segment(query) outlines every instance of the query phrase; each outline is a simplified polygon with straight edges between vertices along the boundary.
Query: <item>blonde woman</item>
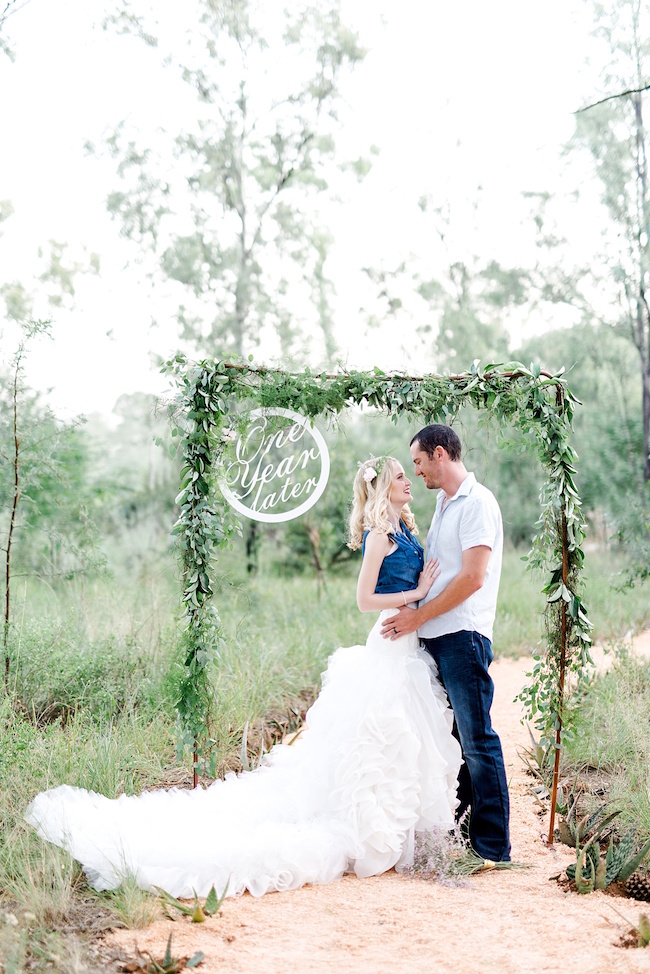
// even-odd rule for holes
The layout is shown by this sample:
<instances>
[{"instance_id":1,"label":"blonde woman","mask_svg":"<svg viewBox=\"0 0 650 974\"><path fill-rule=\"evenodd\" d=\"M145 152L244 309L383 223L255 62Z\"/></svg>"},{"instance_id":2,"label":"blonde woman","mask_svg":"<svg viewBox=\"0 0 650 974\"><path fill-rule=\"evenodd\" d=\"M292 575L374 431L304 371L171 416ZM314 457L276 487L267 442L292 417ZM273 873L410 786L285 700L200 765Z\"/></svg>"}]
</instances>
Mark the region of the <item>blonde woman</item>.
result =
<instances>
[{"instance_id":1,"label":"blonde woman","mask_svg":"<svg viewBox=\"0 0 650 974\"><path fill-rule=\"evenodd\" d=\"M365 549L356 592L360 610L381 613L365 644L339 649L330 658L319 697L307 714L306 728L293 745L276 744L259 769L216 781L208 789L156 791L113 799L64 785L36 796L25 816L46 839L64 847L81 862L92 885L99 890L115 888L129 875L144 888L161 887L177 897L206 896L212 886L233 896L248 890L255 895L335 880L350 871L362 878L412 863L415 831L453 828L460 747L451 733L453 718L431 657L420 650L416 633L392 640L381 637L381 620L426 596L438 571L436 562L425 564L409 505L410 484L400 463L392 457L374 457L360 464L355 480L349 545Z\"/></svg>"}]
</instances>

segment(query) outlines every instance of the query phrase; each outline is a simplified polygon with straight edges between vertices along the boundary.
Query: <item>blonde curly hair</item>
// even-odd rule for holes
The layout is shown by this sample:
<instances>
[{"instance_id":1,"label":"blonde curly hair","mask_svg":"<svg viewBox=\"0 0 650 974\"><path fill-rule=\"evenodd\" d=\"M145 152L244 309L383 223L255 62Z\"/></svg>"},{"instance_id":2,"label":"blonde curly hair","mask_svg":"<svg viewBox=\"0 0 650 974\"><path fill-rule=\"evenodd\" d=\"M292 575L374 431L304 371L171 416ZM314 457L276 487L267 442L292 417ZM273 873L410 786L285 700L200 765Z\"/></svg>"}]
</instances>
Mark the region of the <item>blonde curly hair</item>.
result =
<instances>
[{"instance_id":1,"label":"blonde curly hair","mask_svg":"<svg viewBox=\"0 0 650 974\"><path fill-rule=\"evenodd\" d=\"M389 535L395 532L389 517L389 509L390 489L394 475L393 464L399 462L393 456L372 457L360 463L353 485L353 500L349 524L349 534L348 547L355 550L362 546L364 531L373 529L381 533ZM401 511L401 520L412 533L417 534L415 519L407 504Z\"/></svg>"}]
</instances>

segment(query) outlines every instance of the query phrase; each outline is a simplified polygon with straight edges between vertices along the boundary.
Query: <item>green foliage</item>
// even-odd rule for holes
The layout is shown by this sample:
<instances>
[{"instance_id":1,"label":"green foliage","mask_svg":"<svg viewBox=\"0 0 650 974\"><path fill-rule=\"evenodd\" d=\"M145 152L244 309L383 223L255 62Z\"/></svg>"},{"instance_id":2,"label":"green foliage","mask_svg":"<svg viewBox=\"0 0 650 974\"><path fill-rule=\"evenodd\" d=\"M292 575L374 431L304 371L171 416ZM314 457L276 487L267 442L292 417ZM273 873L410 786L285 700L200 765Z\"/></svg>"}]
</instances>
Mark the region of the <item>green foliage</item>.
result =
<instances>
[{"instance_id":1,"label":"green foliage","mask_svg":"<svg viewBox=\"0 0 650 974\"><path fill-rule=\"evenodd\" d=\"M91 415L83 430L86 451L88 456L87 475L93 498L93 517L103 536L103 547L112 570L118 573L126 569L130 573L134 566L147 564L154 549L164 556L169 549L169 529L175 518L174 499L178 490L179 468L169 431L169 416L159 408L155 396L137 393L120 397L113 408L113 415L119 419L119 424L110 428L98 414Z\"/></svg>"},{"instance_id":2,"label":"green foliage","mask_svg":"<svg viewBox=\"0 0 650 974\"><path fill-rule=\"evenodd\" d=\"M172 950L172 936L170 932L164 956L160 960L156 960L148 950L143 953L136 949L135 961L128 964L127 969L135 974L178 974L186 969L191 969L200 965L205 956L202 951L197 951L191 956L174 957Z\"/></svg>"},{"instance_id":3,"label":"green foliage","mask_svg":"<svg viewBox=\"0 0 650 974\"><path fill-rule=\"evenodd\" d=\"M0 300L4 305L4 314L7 319L17 323L23 328L31 326L36 315L34 309L36 304L41 308L59 309L65 306L71 306L74 302L78 275L99 274L100 260L96 253L89 254L84 250L76 257L68 254L69 245L50 239L47 251L39 247L36 257L38 269L29 285L19 280L5 281L0 287ZM0 201L0 224L14 212L9 203Z\"/></svg>"},{"instance_id":4,"label":"green foliage","mask_svg":"<svg viewBox=\"0 0 650 974\"><path fill-rule=\"evenodd\" d=\"M35 571L49 576L71 574L101 564L92 512L94 504L93 491L88 482L89 460L84 439L77 422L58 421L39 393L30 390L25 378L25 359L31 339L42 334L49 336L49 323L33 322L23 328L24 335L11 362L0 367L0 464L0 530L12 533L16 549L12 554L19 571ZM6 558L9 544L5 541L3 549Z\"/></svg>"},{"instance_id":5,"label":"green foliage","mask_svg":"<svg viewBox=\"0 0 650 974\"><path fill-rule=\"evenodd\" d=\"M178 606L172 570L164 571L156 554L144 576L138 566L120 570L119 580L103 576L84 588L81 579L50 589L30 579L26 600L32 620L23 626L20 650L29 660L30 684L22 698L28 705L17 713L6 699L0 708L0 912L13 911L19 926L11 928L12 952L21 957L37 928L51 932L40 942L66 957L47 937L76 921L82 906L94 924L138 923L150 915L152 901L128 887L110 897L88 893L77 868L61 851L42 842L22 821L23 810L37 791L65 783L91 788L111 797L148 788L188 783L188 772L175 760L175 704L183 661L173 621ZM259 576L249 580L238 550L221 550L212 581L225 635L215 681L210 730L223 767L237 767L244 725L249 722L249 743L262 719L289 712L298 700L310 703L329 655L338 646L363 642L373 619L356 611L353 575L332 576L318 601L313 577L276 578L271 571L272 543L261 548ZM631 692L612 679L607 695L598 704L588 696L580 707L581 732L569 747L581 746L577 761L593 761L619 738L612 764L630 770L630 778L616 786L617 804L647 801L648 767L643 758L649 714L639 706L650 682L644 670L636 671ZM497 652L527 652L532 644L524 625L537 598L544 605L530 573L522 573L518 554L506 550L500 607L509 606L507 619L500 618ZM50 723L33 722L28 693L45 701L54 682L51 670L58 666L78 680L75 657L102 653L110 633L112 638L105 672L96 660L88 673L95 685L79 680L83 700L66 716L62 713ZM614 593L606 583L611 566L607 555L594 561L589 555L587 564L600 624L627 629L628 601L637 598L636 592ZM135 701L117 713L102 694L104 680L118 699ZM36 905L41 928L22 919ZM634 807L629 814L650 832L648 821ZM528 587L507 594L520 573ZM144 675L144 691L133 693L138 672ZM8 937L11 931L0 923L0 933Z\"/></svg>"},{"instance_id":6,"label":"green foliage","mask_svg":"<svg viewBox=\"0 0 650 974\"><path fill-rule=\"evenodd\" d=\"M630 499L627 510L620 514L616 522L616 540L622 544L630 556L630 562L622 575L620 584L625 587L632 588L645 582L650 578L650 481L640 494Z\"/></svg>"},{"instance_id":7,"label":"green foliage","mask_svg":"<svg viewBox=\"0 0 650 974\"><path fill-rule=\"evenodd\" d=\"M560 839L566 844L577 847L586 840L595 841L596 829L599 837L605 832L611 822L621 814L621 808L608 813L610 802L608 801L598 806L595 811L586 813L579 821L577 815L578 804L582 793L574 794L566 810L566 816L560 823Z\"/></svg>"},{"instance_id":8,"label":"green foliage","mask_svg":"<svg viewBox=\"0 0 650 974\"><path fill-rule=\"evenodd\" d=\"M152 902L128 884L111 896L91 894L71 858L42 840L23 821L24 808L38 791L64 783L92 789L110 797L188 782L187 770L175 763L175 703L183 662L173 622L179 599L163 601L164 618L153 627L139 570L115 580L103 576L83 592L81 582L41 590L33 579L26 597L33 620L15 635L29 672L29 684L20 698L27 706L19 707L14 699L0 697L0 917L0 948L6 956L31 956L31 950L54 949L53 938L62 929L91 920L94 929L120 921L135 926L151 915ZM253 730L268 715L288 713L299 695L301 711L313 698L313 689L334 647L365 638L370 620L354 610L354 588L347 579L337 580L317 603L312 579L269 580L267 572L249 583L235 552L225 552L227 576L212 578L224 608L224 626L229 637L216 675L216 705L209 733L216 739L223 767L236 767L245 721ZM66 675L77 681L78 703L69 713L50 710L51 722L35 720L28 698L48 699L53 685L58 691ZM148 572L160 588L173 585L155 558ZM11 910L19 925L11 928L11 946L1 916ZM130 704L114 708L103 688ZM108 633L112 633L107 660L103 659ZM24 921L26 911L37 914L37 921ZM81 657L87 674L78 671L76 657ZM61 668L63 679L56 679L55 668Z\"/></svg>"},{"instance_id":9,"label":"green foliage","mask_svg":"<svg viewBox=\"0 0 650 974\"><path fill-rule=\"evenodd\" d=\"M650 715L650 664L629 653L625 643L620 642L613 651L613 663L609 669L592 682L576 713L574 737L567 744L563 768L568 773L569 769L590 766L600 769L609 779L609 794L612 802L624 809L627 822L639 821L641 832L650 836L650 796L646 787L650 776L650 743L647 732Z\"/></svg>"},{"instance_id":10,"label":"green foliage","mask_svg":"<svg viewBox=\"0 0 650 974\"><path fill-rule=\"evenodd\" d=\"M589 207L589 218L597 229L598 249L577 287L572 287L568 297L590 321L605 320L613 332L624 337L636 351L641 374L640 390L642 403L642 446L636 461L642 466L644 481L650 481L650 311L646 298L647 276L650 269L650 242L647 231L650 220L650 190L647 177L648 137L644 92L648 72L649 28L647 6L635 0L610 0L593 5L596 64L600 67L600 82L609 97L594 96L586 106L575 113L575 134L569 147L584 165L585 157L590 163L602 204L600 208Z\"/></svg>"},{"instance_id":11,"label":"green foliage","mask_svg":"<svg viewBox=\"0 0 650 974\"><path fill-rule=\"evenodd\" d=\"M583 560L584 521L575 481L575 453L569 440L575 400L561 374L550 376L533 364L530 369L520 364L478 366L461 375L413 377L386 373L377 368L369 372L300 373L207 361L192 364L179 354L164 367L174 376L179 388L179 423L176 427L183 459L179 517L174 529L180 553L185 611L186 666L177 707L184 730L183 743L195 742L195 765L206 758L199 753L199 739L205 741L211 703L210 670L217 658L225 636L213 602L209 568L215 548L228 544L237 527L230 514L211 497L211 477L223 447L219 432L232 403L249 399L263 406L289 408L310 417L335 416L347 406L365 404L385 411L394 422L411 413L425 422L451 422L464 404L481 410L484 424L495 429L499 446L513 446L510 430L513 426L531 437L548 478L541 492L542 510L528 565L547 577L547 652L535 663L532 682L520 695L530 717L548 735L559 735L562 722L564 672L580 674L590 660L591 626L577 585Z\"/></svg>"},{"instance_id":12,"label":"green foliage","mask_svg":"<svg viewBox=\"0 0 650 974\"><path fill-rule=\"evenodd\" d=\"M571 328L558 330L531 341L520 351L522 355L536 354L546 369L553 371L563 363L569 366L572 392L584 403L575 418L574 447L580 459L581 496L588 524L588 534L597 541L608 542L626 552L629 562L621 574L620 584L632 586L647 579L650 560L650 490L644 482L643 456L644 452L643 414L640 391L638 358L627 340L605 324L585 322ZM520 460L529 483L531 465L523 456ZM499 471L506 469L509 460L499 463Z\"/></svg>"},{"instance_id":13,"label":"green foliage","mask_svg":"<svg viewBox=\"0 0 650 974\"><path fill-rule=\"evenodd\" d=\"M18 540L20 556L24 555L21 533L35 535L34 526L48 525L49 574L68 574L86 570L94 555L95 531L82 500L65 480L66 475L78 473L67 457L61 462L73 435L73 427L58 423L49 409L41 404L39 396L27 389L24 377L24 362L29 341L36 336L49 333L49 322L31 321L22 325L23 334L8 368L0 371L6 379L0 394L0 529L3 533L4 577L3 647L4 663L4 689L7 694L10 688L10 661L8 644L12 620L11 598L15 575L15 547ZM55 505L53 501L54 486L63 499ZM67 557L65 563L59 557L64 549Z\"/></svg>"},{"instance_id":14,"label":"green foliage","mask_svg":"<svg viewBox=\"0 0 650 974\"><path fill-rule=\"evenodd\" d=\"M526 360L533 354L546 370L553 372L565 364L572 391L582 404L574 419L574 445L580 460L581 495L587 516L597 524L599 518L605 517L611 531L630 504L643 491L643 439L638 361L629 343L605 324L586 321L569 328L553 330L528 342L516 352Z\"/></svg>"},{"instance_id":15,"label":"green foliage","mask_svg":"<svg viewBox=\"0 0 650 974\"><path fill-rule=\"evenodd\" d=\"M650 838L640 844L637 839L638 824L632 825L630 829L624 833L616 843L612 831L605 859L601 859L601 850L599 840L604 831L621 811L619 810L608 815L600 824L598 828L580 849L580 836L576 837L577 861L567 867L567 877L575 880L577 891L583 894L605 888L614 882L625 883L638 868L650 852ZM599 816L592 816L595 822Z\"/></svg>"},{"instance_id":16,"label":"green foliage","mask_svg":"<svg viewBox=\"0 0 650 974\"><path fill-rule=\"evenodd\" d=\"M314 573L321 583L333 572L346 568L356 555L346 545L350 504L350 486L357 468L357 461L368 453L368 441L369 425L360 423L352 423L348 429L341 430L338 422L333 432L324 433L330 456L330 471L327 489L317 506L298 518L276 526L273 535L274 544L273 569L277 574L289 575L298 571ZM387 442L383 448L390 453L390 448ZM407 440L403 437L402 446Z\"/></svg>"},{"instance_id":17,"label":"green foliage","mask_svg":"<svg viewBox=\"0 0 650 974\"><path fill-rule=\"evenodd\" d=\"M58 621L47 624L26 623L11 630L9 644L11 681L10 688L13 699L38 721L51 722L81 710L97 718L111 720L123 713L166 707L172 713L173 692L163 684L164 675L158 672L155 664L134 637L119 638L113 633L98 639L87 639L79 646L79 632L72 620L65 623Z\"/></svg>"},{"instance_id":18,"label":"green foliage","mask_svg":"<svg viewBox=\"0 0 650 974\"><path fill-rule=\"evenodd\" d=\"M204 922L206 917L216 915L219 911L228 892L228 882L222 893L218 895L213 885L202 904L195 892L194 903L190 906L178 900L162 888L156 887L159 896L168 912L175 918L170 910L175 910L182 915L190 916L193 922Z\"/></svg>"},{"instance_id":19,"label":"green foliage","mask_svg":"<svg viewBox=\"0 0 650 974\"><path fill-rule=\"evenodd\" d=\"M531 271L520 268L505 268L495 260L483 260L465 249L454 254L454 218L449 205L434 205L431 197L425 196L418 201L422 233L429 241L426 254L419 261L417 255L392 267L384 266L363 268L374 293L367 307L360 309L366 319L368 331L391 323L394 332L408 329L411 352L416 355L423 371L457 371L459 363L475 358L483 362L505 362L512 358L507 320L515 308L520 319L524 308L532 305Z\"/></svg>"},{"instance_id":20,"label":"green foliage","mask_svg":"<svg viewBox=\"0 0 650 974\"><path fill-rule=\"evenodd\" d=\"M114 927L117 919L134 924L147 918L145 896L126 889L112 898L89 893L77 864L64 851L42 841L24 822L25 807L38 791L64 783L95 789L111 797L140 791L145 781L150 787L167 781L165 767L173 763L173 717L125 713L109 722L77 710L65 723L59 720L45 726L38 725L5 697L0 700L0 837L0 956L5 963L8 957L16 957L16 973L47 962L72 970L78 968L80 949L76 939L69 936L70 927ZM15 917L15 925L8 929L3 922L5 913Z\"/></svg>"},{"instance_id":21,"label":"green foliage","mask_svg":"<svg viewBox=\"0 0 650 974\"><path fill-rule=\"evenodd\" d=\"M126 929L140 929L148 926L160 917L160 905L158 899L138 885L134 877L128 877L123 879L119 887L115 890L108 891L102 894L101 899L105 901L112 912Z\"/></svg>"},{"instance_id":22,"label":"green foliage","mask_svg":"<svg viewBox=\"0 0 650 974\"><path fill-rule=\"evenodd\" d=\"M302 357L305 334L319 332L328 360L334 353L331 305L332 286L324 273L330 240L321 223L318 202L338 168L335 143L341 79L365 56L355 33L342 22L338 2L288 7L269 19L263 6L244 0L201 1L182 7L188 30L176 30L174 49L165 57L166 67L173 65L196 99L183 132L156 132L160 154L140 146L140 133L133 138L123 122L106 142L123 186L108 197L108 208L129 238L152 253L162 276L178 284L183 293L177 315L184 337L202 354L245 354L269 336L284 354ZM139 12L143 4L123 0L107 20L122 32L134 33L151 46L167 17L158 9L152 19Z\"/></svg>"},{"instance_id":23,"label":"green foliage","mask_svg":"<svg viewBox=\"0 0 650 974\"><path fill-rule=\"evenodd\" d=\"M435 344L439 366L453 369L465 350L471 350L471 354L482 361L506 361L509 356L508 337L504 327L500 295L504 294L504 272L494 261L480 273L474 273L464 262L454 262L449 268L450 288L441 301L429 300L434 309L437 303L441 312L439 333ZM425 293L430 293L431 284Z\"/></svg>"}]
</instances>

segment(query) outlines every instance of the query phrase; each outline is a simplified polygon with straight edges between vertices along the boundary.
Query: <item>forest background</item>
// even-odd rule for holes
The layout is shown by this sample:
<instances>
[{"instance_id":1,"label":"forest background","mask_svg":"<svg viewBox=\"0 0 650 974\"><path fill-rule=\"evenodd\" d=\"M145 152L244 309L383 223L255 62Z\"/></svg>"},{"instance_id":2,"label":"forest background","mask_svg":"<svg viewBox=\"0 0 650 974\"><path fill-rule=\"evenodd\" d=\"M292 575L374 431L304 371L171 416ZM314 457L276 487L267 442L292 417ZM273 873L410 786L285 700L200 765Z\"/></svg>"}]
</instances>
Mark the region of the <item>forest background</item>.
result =
<instances>
[{"instance_id":1,"label":"forest background","mask_svg":"<svg viewBox=\"0 0 650 974\"><path fill-rule=\"evenodd\" d=\"M650 55L650 9L639 1L551 3L535 17L516 1L444 11L439 4L372 5L349 2L271 4L244 0L200 0L185 4L72 4L73 37L64 38L62 14L37 2L12 1L0 13L4 176L0 185L1 257L0 515L4 600L3 797L8 838L2 848L0 886L4 895L27 903L29 883L41 890L59 859L33 861L33 840L21 831L20 808L38 788L65 780L109 793L185 779L173 715L180 665L178 570L171 537L180 470L168 424L174 396L159 368L178 349L193 357L240 358L292 370L353 368L445 373L514 360L568 372L569 386L582 402L575 419L578 481L587 520L587 600L599 640L647 626L650 543L650 316L646 295L650 258L650 197L645 119ZM261 748L271 713L282 730L305 709L329 653L339 644L364 639L368 621L355 611L354 581L359 559L344 544L350 487L359 460L376 451L408 460L408 442L418 426L351 409L336 427L323 428L333 457L329 486L318 506L298 521L267 527L248 521L220 564L216 597L228 637L215 679L214 737L223 767L236 765L246 724L263 728L248 748ZM541 645L543 597L522 566L538 518L540 470L533 446L522 433L517 450L504 453L470 411L458 417L468 465L496 493L504 513L507 551L495 639L496 653L530 653ZM431 498L415 484L413 508L423 528L431 515ZM57 887L74 886L72 872Z\"/></svg>"},{"instance_id":2,"label":"forest background","mask_svg":"<svg viewBox=\"0 0 650 974\"><path fill-rule=\"evenodd\" d=\"M558 23L571 41L581 36L584 59L558 71L576 96L573 133L562 146L533 141L536 164L513 176L530 149L525 121L494 103L490 132L467 129L468 152L448 137L458 71L441 112L437 88L420 92L415 114L429 139L427 165L401 166L415 193L400 188L401 215L385 191L392 171L352 110L359 90L372 99L385 92L365 89L362 8L290 6L283 20L263 4L213 3L185 9L125 4L105 13L93 11L96 40L77 34L73 43L86 54L135 59L138 74L130 77L133 109L125 119L93 119L90 138L75 147L94 187L111 184L105 199L109 219L90 243L105 243L107 256L83 241L44 240L28 207L3 201L3 458L0 500L7 530L13 501L13 408L19 404L21 499L13 524L14 570L49 578L50 585L128 548L164 550L172 517L178 466L169 454L165 416L151 393L151 369L141 370L142 390L134 391L131 361L147 355L158 363L179 348L194 356L246 356L285 368L398 368L439 373L514 359L569 373L569 385L584 404L575 422L581 489L593 544L619 544L631 558L631 576L643 577L647 556L647 483L650 478L650 327L644 289L648 261L646 139L643 111L647 8L632 0L607 7L577 4ZM344 527L348 485L355 463L379 437L365 427L373 417L354 414L329 436L335 459L330 488L318 512L318 541L311 521L272 532L246 527L250 571L256 570L254 545L265 535L277 570L291 565L320 573L348 561ZM500 454L467 416L466 446L472 467L499 493L510 544L526 548L536 519L538 473L534 458ZM24 53L10 30L30 14L42 30L45 11L36 4L7 3L2 17L3 72L8 80ZM498 89L524 67L520 45L525 24L506 2L499 16L510 63L494 70ZM509 194L494 172L495 143L508 126L524 148L502 167L518 190ZM129 335L112 336L117 359L107 350L101 304L125 322ZM449 25L438 11L421 24L438 30L425 41L435 59ZM91 385L102 408L84 418L67 416ZM550 12L534 27L547 30L529 54L545 56L542 42L558 34ZM393 434L380 423L386 447L402 456L408 433ZM364 24L384 55L381 15ZM355 259L340 240L351 235L361 258L350 275L340 271ZM484 162L467 167L476 137L484 139ZM41 166L48 197L56 196L54 176ZM522 78L526 101L538 96L529 75ZM528 261L512 263L512 237ZM416 24L417 4L405 12L406 28ZM28 163L15 132L17 167ZM67 136L69 105L56 116ZM138 76L147 98L140 103L132 85ZM376 81L379 66L373 62L366 84ZM123 384L132 390L107 400ZM568 57L557 39L554 53ZM14 162L7 182L16 185Z\"/></svg>"}]
</instances>

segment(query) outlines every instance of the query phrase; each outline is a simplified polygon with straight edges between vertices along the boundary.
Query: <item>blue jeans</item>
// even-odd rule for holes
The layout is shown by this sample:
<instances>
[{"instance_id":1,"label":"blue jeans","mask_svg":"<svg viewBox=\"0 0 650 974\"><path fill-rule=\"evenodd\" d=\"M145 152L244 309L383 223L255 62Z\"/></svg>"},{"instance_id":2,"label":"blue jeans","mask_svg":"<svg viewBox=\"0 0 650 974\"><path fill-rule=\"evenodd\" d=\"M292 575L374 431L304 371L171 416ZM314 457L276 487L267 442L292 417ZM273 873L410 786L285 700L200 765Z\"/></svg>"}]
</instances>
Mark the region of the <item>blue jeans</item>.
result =
<instances>
[{"instance_id":1,"label":"blue jeans","mask_svg":"<svg viewBox=\"0 0 650 974\"><path fill-rule=\"evenodd\" d=\"M484 858L495 861L510 860L509 825L509 802L505 769L500 739L492 727L489 713L493 698L494 686L487 670L493 658L490 640L477 632L461 631L434 638L425 638L421 641L434 659L454 713L454 733L461 745L465 762L459 777L459 815L470 805L469 839L476 852Z\"/></svg>"}]
</instances>

